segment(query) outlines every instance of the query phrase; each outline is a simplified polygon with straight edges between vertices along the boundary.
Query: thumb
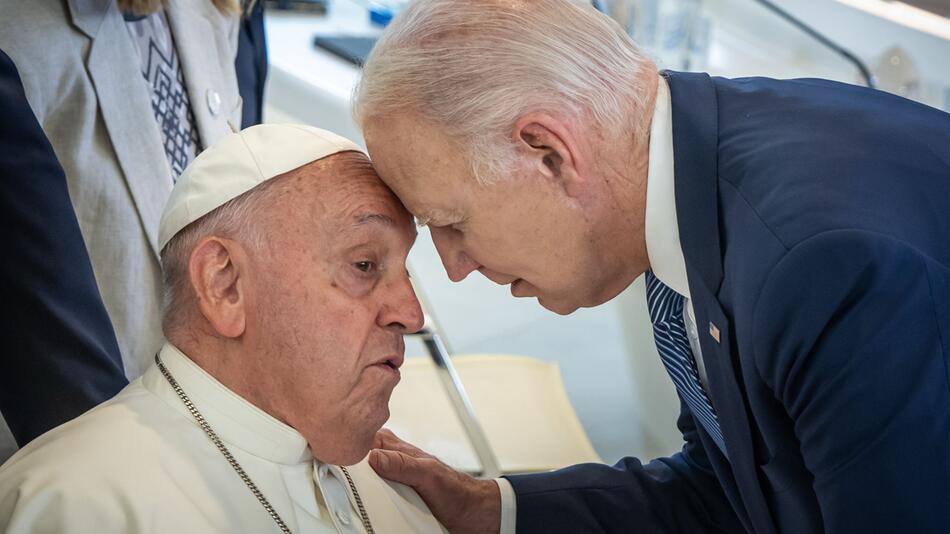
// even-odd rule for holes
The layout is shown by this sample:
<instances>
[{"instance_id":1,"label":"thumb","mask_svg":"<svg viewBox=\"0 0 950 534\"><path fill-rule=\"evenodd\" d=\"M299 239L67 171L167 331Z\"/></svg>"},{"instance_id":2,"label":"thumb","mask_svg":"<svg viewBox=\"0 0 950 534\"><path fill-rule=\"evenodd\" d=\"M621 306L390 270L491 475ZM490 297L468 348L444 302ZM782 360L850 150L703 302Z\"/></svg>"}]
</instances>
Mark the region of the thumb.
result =
<instances>
[{"instance_id":1,"label":"thumb","mask_svg":"<svg viewBox=\"0 0 950 534\"><path fill-rule=\"evenodd\" d=\"M413 488L425 502L431 512L449 532L498 532L501 510L501 501L498 486L494 481L480 481L459 472L430 456L417 457L403 452L384 449L375 449L370 452L369 463L381 477Z\"/></svg>"},{"instance_id":2,"label":"thumb","mask_svg":"<svg viewBox=\"0 0 950 534\"><path fill-rule=\"evenodd\" d=\"M370 452L369 462L375 471L383 478L409 486L416 487L421 484L425 477L417 459L404 453L390 450L376 449Z\"/></svg>"}]
</instances>

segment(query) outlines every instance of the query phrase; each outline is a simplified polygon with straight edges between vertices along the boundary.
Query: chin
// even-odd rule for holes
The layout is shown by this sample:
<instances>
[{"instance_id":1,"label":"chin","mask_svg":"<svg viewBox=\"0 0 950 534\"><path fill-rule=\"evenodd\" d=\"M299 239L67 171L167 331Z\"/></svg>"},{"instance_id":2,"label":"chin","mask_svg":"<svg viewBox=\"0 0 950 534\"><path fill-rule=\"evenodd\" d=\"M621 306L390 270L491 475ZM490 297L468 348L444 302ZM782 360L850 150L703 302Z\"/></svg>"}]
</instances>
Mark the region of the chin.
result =
<instances>
[{"instance_id":1,"label":"chin","mask_svg":"<svg viewBox=\"0 0 950 534\"><path fill-rule=\"evenodd\" d=\"M537 299L539 304L546 309L561 316L569 315L581 307L581 306L565 300L556 300L538 296Z\"/></svg>"},{"instance_id":2,"label":"chin","mask_svg":"<svg viewBox=\"0 0 950 534\"><path fill-rule=\"evenodd\" d=\"M338 462L333 462L341 465L352 465L358 463L366 457L372 448L374 443L376 433L379 431L389 418L390 414L388 405L384 404L380 409L376 410L373 414L360 424L353 426L353 433L350 447L343 451L345 458Z\"/></svg>"},{"instance_id":3,"label":"chin","mask_svg":"<svg viewBox=\"0 0 950 534\"><path fill-rule=\"evenodd\" d=\"M351 466L360 463L369 453L372 447L372 441L364 447L355 448L351 453L344 456L338 461L332 463L336 465Z\"/></svg>"},{"instance_id":4,"label":"chin","mask_svg":"<svg viewBox=\"0 0 950 534\"><path fill-rule=\"evenodd\" d=\"M362 417L350 418L333 426L334 430L327 430L326 426L319 428L314 428L313 438L308 440L313 456L322 463L347 466L357 464L365 458L373 447L376 434L389 417L388 406L384 405L382 409L377 409L370 413L364 413Z\"/></svg>"},{"instance_id":5,"label":"chin","mask_svg":"<svg viewBox=\"0 0 950 534\"><path fill-rule=\"evenodd\" d=\"M347 466L353 465L358 463L364 459L372 448L375 431L366 436L362 435L358 437L354 436L355 439L349 440L341 447L337 450L333 451L319 451L312 451L316 459L322 463L329 464Z\"/></svg>"}]
</instances>

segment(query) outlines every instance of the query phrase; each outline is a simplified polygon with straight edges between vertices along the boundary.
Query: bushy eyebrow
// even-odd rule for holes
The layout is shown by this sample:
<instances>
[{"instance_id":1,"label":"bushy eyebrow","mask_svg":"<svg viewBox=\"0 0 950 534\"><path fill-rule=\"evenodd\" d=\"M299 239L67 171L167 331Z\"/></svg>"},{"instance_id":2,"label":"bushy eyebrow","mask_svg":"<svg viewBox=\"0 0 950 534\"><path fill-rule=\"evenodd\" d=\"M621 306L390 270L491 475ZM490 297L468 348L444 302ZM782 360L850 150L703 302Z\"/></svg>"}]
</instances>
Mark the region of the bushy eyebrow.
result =
<instances>
[{"instance_id":1,"label":"bushy eyebrow","mask_svg":"<svg viewBox=\"0 0 950 534\"><path fill-rule=\"evenodd\" d=\"M389 216L378 213L365 213L357 216L355 226L361 226L369 224L380 224L389 227L394 227L395 225L394 221Z\"/></svg>"},{"instance_id":2,"label":"bushy eyebrow","mask_svg":"<svg viewBox=\"0 0 950 534\"><path fill-rule=\"evenodd\" d=\"M368 232L374 236L382 235L382 232L375 231L383 228L391 230L401 231L401 226L390 216L382 213L372 212L365 212L353 216L349 225L342 226L340 229L341 234L352 235L366 234ZM412 234L416 235L414 228Z\"/></svg>"},{"instance_id":3,"label":"bushy eyebrow","mask_svg":"<svg viewBox=\"0 0 950 534\"><path fill-rule=\"evenodd\" d=\"M415 216L417 226L421 227L429 225L434 220L440 221L440 224L450 224L463 219L460 213L453 210L449 211L439 210L433 210L433 211L421 213Z\"/></svg>"}]
</instances>

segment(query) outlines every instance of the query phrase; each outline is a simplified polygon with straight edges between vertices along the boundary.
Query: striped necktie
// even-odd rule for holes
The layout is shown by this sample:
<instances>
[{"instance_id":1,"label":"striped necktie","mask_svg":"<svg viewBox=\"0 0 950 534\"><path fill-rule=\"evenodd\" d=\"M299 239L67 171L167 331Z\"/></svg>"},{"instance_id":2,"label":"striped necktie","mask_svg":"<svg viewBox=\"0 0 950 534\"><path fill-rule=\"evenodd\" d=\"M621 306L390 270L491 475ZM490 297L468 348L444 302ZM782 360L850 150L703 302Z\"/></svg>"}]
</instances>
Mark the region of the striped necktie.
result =
<instances>
[{"instance_id":1,"label":"striped necktie","mask_svg":"<svg viewBox=\"0 0 950 534\"><path fill-rule=\"evenodd\" d=\"M685 401L693 415L715 442L724 455L728 456L717 417L700 381L696 364L688 339L683 318L684 297L662 283L652 272L648 271L646 275L647 302L653 326L655 340L659 354L681 398Z\"/></svg>"}]
</instances>

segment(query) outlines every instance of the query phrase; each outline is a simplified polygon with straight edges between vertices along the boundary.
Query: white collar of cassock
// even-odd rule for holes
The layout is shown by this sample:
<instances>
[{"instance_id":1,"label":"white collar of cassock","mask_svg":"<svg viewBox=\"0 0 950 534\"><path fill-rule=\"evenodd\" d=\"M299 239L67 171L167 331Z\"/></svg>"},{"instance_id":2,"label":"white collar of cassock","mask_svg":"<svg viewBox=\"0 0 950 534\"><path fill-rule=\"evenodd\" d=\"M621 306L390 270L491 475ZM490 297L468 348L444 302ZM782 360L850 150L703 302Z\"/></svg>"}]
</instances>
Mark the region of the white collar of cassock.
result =
<instances>
[{"instance_id":1,"label":"white collar of cassock","mask_svg":"<svg viewBox=\"0 0 950 534\"><path fill-rule=\"evenodd\" d=\"M314 461L306 439L300 433L261 410L226 387L200 367L173 345L166 343L159 353L163 363L213 429L222 440L260 458L280 464L291 465ZM143 377L143 385L171 408L192 420L191 414L157 367L152 365Z\"/></svg>"}]
</instances>

